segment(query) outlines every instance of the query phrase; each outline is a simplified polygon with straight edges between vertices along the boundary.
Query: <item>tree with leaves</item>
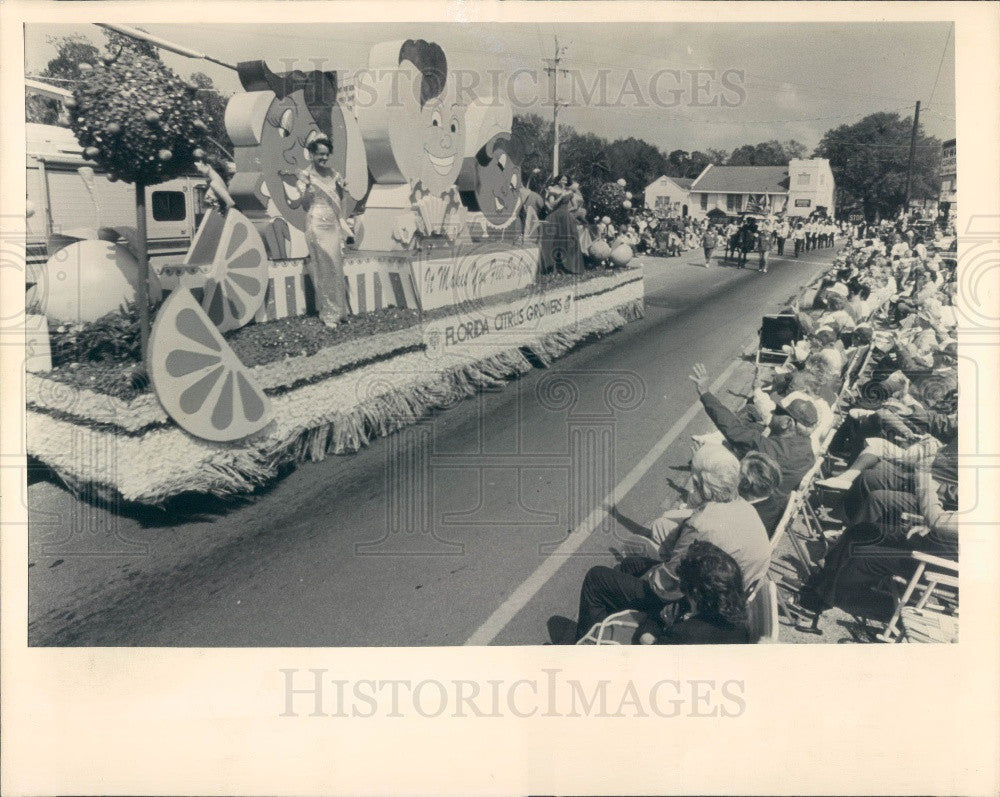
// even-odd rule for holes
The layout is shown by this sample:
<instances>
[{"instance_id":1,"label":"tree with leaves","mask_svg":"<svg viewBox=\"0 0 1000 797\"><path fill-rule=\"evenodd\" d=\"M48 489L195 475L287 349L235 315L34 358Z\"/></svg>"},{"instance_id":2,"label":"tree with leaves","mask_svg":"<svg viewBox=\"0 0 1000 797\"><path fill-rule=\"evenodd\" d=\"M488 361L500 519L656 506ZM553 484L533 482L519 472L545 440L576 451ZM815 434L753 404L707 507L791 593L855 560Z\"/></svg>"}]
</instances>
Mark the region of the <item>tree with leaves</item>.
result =
<instances>
[{"instance_id":1,"label":"tree with leaves","mask_svg":"<svg viewBox=\"0 0 1000 797\"><path fill-rule=\"evenodd\" d=\"M523 146L524 158L522 165L522 180L524 185L539 191L542 182L551 176L553 144L554 140L552 123L536 114L518 114L513 117L512 136Z\"/></svg>"},{"instance_id":2,"label":"tree with leaves","mask_svg":"<svg viewBox=\"0 0 1000 797\"><path fill-rule=\"evenodd\" d=\"M897 113L879 112L868 116L853 125L845 125L826 131L814 155L829 159L839 194L846 205L862 205L867 220L895 215L904 204L907 168L913 119L900 117ZM911 191L911 198L932 198L938 195L941 142L934 137L926 136L918 125Z\"/></svg>"},{"instance_id":3,"label":"tree with leaves","mask_svg":"<svg viewBox=\"0 0 1000 797\"><path fill-rule=\"evenodd\" d=\"M805 146L794 140L783 142L772 140L754 145L744 145L733 150L726 162L727 166L786 166L790 160L805 157L807 150Z\"/></svg>"},{"instance_id":4,"label":"tree with leaves","mask_svg":"<svg viewBox=\"0 0 1000 797\"><path fill-rule=\"evenodd\" d=\"M65 103L70 113L70 125L87 158L97 163L110 179L131 183L135 186L139 271L137 303L139 307L142 350L146 354L149 334L148 267L146 232L145 187L193 171L195 161L205 157L207 125L202 118L205 109L197 98L197 86L183 80L156 58L149 56L139 48L119 47L115 54L106 54L95 64L84 62L77 65L82 76L73 91L73 98Z\"/></svg>"}]
</instances>

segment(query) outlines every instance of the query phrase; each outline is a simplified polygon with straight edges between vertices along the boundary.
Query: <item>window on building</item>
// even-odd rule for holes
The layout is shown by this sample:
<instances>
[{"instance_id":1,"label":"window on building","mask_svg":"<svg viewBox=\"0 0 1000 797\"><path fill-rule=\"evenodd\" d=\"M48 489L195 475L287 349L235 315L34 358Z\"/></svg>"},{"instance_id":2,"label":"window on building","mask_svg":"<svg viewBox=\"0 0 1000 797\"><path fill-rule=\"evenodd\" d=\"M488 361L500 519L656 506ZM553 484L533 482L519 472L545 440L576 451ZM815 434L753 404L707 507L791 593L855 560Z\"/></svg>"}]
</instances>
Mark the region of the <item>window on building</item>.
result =
<instances>
[{"instance_id":1,"label":"window on building","mask_svg":"<svg viewBox=\"0 0 1000 797\"><path fill-rule=\"evenodd\" d=\"M736 194L727 194L727 211L734 212L739 212L742 208L742 195Z\"/></svg>"},{"instance_id":2,"label":"window on building","mask_svg":"<svg viewBox=\"0 0 1000 797\"><path fill-rule=\"evenodd\" d=\"M669 206L670 202L669 197L663 196L656 197L655 206L657 209Z\"/></svg>"},{"instance_id":3,"label":"window on building","mask_svg":"<svg viewBox=\"0 0 1000 797\"><path fill-rule=\"evenodd\" d=\"M800 186L806 186L810 185L810 174L806 173L799 173L797 180L797 184Z\"/></svg>"},{"instance_id":4,"label":"window on building","mask_svg":"<svg viewBox=\"0 0 1000 797\"><path fill-rule=\"evenodd\" d=\"M703 192L700 196L700 206L702 210L707 210L708 206L708 194Z\"/></svg>"},{"instance_id":5,"label":"window on building","mask_svg":"<svg viewBox=\"0 0 1000 797\"><path fill-rule=\"evenodd\" d=\"M185 198L183 192L177 191L153 191L152 196L152 213L154 221L183 221L186 216Z\"/></svg>"}]
</instances>

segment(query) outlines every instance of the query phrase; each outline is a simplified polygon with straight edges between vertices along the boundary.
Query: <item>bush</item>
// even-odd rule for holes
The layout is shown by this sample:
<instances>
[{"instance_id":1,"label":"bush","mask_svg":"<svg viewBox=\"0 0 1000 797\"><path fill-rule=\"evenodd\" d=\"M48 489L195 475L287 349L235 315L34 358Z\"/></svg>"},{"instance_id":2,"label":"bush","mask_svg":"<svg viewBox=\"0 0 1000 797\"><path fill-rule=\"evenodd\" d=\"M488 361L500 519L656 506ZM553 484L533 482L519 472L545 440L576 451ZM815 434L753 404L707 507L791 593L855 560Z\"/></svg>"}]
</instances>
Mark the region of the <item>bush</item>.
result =
<instances>
[{"instance_id":1,"label":"bush","mask_svg":"<svg viewBox=\"0 0 1000 797\"><path fill-rule=\"evenodd\" d=\"M73 324L58 323L50 320L49 324L52 364L55 368L73 363L94 362L140 362L141 356L138 311L136 304L131 302L121 308L92 322Z\"/></svg>"},{"instance_id":2,"label":"bush","mask_svg":"<svg viewBox=\"0 0 1000 797\"><path fill-rule=\"evenodd\" d=\"M606 182L597 188L592 194L589 209L589 217L595 217L609 216L615 225L623 224L628 218L630 212L623 205L626 199L626 189L614 182Z\"/></svg>"}]
</instances>

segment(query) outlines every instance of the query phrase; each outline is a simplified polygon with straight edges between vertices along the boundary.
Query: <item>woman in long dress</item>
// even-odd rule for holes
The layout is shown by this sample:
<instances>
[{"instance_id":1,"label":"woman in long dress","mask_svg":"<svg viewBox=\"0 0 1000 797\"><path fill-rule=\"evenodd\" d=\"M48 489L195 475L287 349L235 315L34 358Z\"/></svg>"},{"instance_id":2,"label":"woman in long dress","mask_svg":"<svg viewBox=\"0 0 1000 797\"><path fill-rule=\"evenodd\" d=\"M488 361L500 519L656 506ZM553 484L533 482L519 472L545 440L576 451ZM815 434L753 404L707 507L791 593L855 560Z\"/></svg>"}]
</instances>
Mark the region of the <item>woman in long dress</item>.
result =
<instances>
[{"instance_id":1,"label":"woman in long dress","mask_svg":"<svg viewBox=\"0 0 1000 797\"><path fill-rule=\"evenodd\" d=\"M307 146L312 158L312 165L298 174L298 186L307 215L306 238L309 250L307 269L313 285L320 319L327 327L335 327L344 320L349 311L346 280L344 274L342 248L342 227L343 223L342 200L345 181L329 164L333 143L323 135L312 140Z\"/></svg>"},{"instance_id":2,"label":"woman in long dress","mask_svg":"<svg viewBox=\"0 0 1000 797\"><path fill-rule=\"evenodd\" d=\"M540 254L541 274L547 274L555 271L580 274L583 270L578 224L573 212L576 204L575 195L570 189L570 181L565 175L547 188L545 198L546 208L548 212L542 227Z\"/></svg>"}]
</instances>

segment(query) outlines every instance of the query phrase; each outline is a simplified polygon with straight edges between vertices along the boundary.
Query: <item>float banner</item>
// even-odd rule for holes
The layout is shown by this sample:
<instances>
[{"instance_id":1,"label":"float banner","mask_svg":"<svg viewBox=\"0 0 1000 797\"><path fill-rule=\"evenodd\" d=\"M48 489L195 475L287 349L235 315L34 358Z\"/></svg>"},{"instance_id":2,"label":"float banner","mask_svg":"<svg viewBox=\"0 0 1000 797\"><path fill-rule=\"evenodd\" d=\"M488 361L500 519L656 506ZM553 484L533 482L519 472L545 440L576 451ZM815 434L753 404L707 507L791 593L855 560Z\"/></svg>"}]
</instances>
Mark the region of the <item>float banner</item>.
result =
<instances>
[{"instance_id":1,"label":"float banner","mask_svg":"<svg viewBox=\"0 0 1000 797\"><path fill-rule=\"evenodd\" d=\"M426 311L447 306L461 305L524 288L534 283L537 273L538 247L492 249L479 246L457 246L448 257L418 257L413 260L414 275L422 309Z\"/></svg>"}]
</instances>

